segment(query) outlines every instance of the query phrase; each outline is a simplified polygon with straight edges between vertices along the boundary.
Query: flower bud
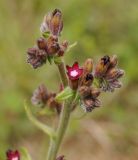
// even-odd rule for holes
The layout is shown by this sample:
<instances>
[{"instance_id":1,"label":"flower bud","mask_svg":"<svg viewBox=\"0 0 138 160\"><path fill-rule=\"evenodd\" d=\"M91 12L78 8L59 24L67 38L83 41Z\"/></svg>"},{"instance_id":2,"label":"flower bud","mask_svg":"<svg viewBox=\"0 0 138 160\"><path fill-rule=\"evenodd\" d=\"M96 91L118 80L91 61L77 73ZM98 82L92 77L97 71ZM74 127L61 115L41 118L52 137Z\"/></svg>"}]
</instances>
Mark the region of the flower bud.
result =
<instances>
[{"instance_id":1,"label":"flower bud","mask_svg":"<svg viewBox=\"0 0 138 160\"><path fill-rule=\"evenodd\" d=\"M50 32L50 23L52 15L50 11L47 15L45 15L42 23L40 27L40 31L43 33L48 32Z\"/></svg>"},{"instance_id":2,"label":"flower bud","mask_svg":"<svg viewBox=\"0 0 138 160\"><path fill-rule=\"evenodd\" d=\"M49 55L52 55L57 53L60 47L59 46L57 37L53 36L50 36L47 40L47 51Z\"/></svg>"},{"instance_id":3,"label":"flower bud","mask_svg":"<svg viewBox=\"0 0 138 160\"><path fill-rule=\"evenodd\" d=\"M41 37L41 39L40 37L37 41L37 45L39 49L46 50L47 44L46 39Z\"/></svg>"},{"instance_id":4,"label":"flower bud","mask_svg":"<svg viewBox=\"0 0 138 160\"><path fill-rule=\"evenodd\" d=\"M60 48L57 54L59 55L57 56L63 56L65 52L66 51L68 46L68 42L66 40L63 42L62 43L60 46Z\"/></svg>"},{"instance_id":5,"label":"flower bud","mask_svg":"<svg viewBox=\"0 0 138 160\"><path fill-rule=\"evenodd\" d=\"M62 15L61 11L57 9L55 9L52 14L52 17L50 23L50 31L51 31L53 35L59 36L61 31L62 31L63 26Z\"/></svg>"},{"instance_id":6,"label":"flower bud","mask_svg":"<svg viewBox=\"0 0 138 160\"><path fill-rule=\"evenodd\" d=\"M83 67L84 71L84 72L91 73L93 68L93 60L89 58L89 59L86 60Z\"/></svg>"},{"instance_id":7,"label":"flower bud","mask_svg":"<svg viewBox=\"0 0 138 160\"><path fill-rule=\"evenodd\" d=\"M105 57L101 58L100 62L96 65L95 72L95 77L102 77L106 72L110 64L110 57L108 56L103 56Z\"/></svg>"},{"instance_id":8,"label":"flower bud","mask_svg":"<svg viewBox=\"0 0 138 160\"><path fill-rule=\"evenodd\" d=\"M116 55L113 55L110 59L110 67L115 67L117 64L118 60Z\"/></svg>"},{"instance_id":9,"label":"flower bud","mask_svg":"<svg viewBox=\"0 0 138 160\"><path fill-rule=\"evenodd\" d=\"M83 85L87 86L91 86L93 81L93 75L90 73L84 73L84 71L79 84L81 85L79 86L85 86Z\"/></svg>"},{"instance_id":10,"label":"flower bud","mask_svg":"<svg viewBox=\"0 0 138 160\"><path fill-rule=\"evenodd\" d=\"M82 86L80 87L79 87L78 91L81 98L83 98L87 97L91 95L91 88L86 86Z\"/></svg>"},{"instance_id":11,"label":"flower bud","mask_svg":"<svg viewBox=\"0 0 138 160\"><path fill-rule=\"evenodd\" d=\"M91 94L94 99L98 97L100 94L100 90L96 88L92 88L91 90Z\"/></svg>"}]
</instances>

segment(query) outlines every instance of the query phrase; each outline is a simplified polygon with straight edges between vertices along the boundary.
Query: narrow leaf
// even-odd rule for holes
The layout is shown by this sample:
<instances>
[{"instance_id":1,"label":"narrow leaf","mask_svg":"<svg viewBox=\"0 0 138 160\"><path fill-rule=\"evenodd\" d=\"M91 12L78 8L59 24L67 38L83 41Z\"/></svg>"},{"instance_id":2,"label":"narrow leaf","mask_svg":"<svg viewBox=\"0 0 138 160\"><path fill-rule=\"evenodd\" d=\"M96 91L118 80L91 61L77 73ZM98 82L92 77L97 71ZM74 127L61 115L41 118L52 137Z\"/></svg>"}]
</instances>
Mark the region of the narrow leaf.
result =
<instances>
[{"instance_id":1,"label":"narrow leaf","mask_svg":"<svg viewBox=\"0 0 138 160\"><path fill-rule=\"evenodd\" d=\"M54 137L55 135L55 134L54 130L50 127L42 123L35 118L31 112L31 111L27 104L25 102L24 106L28 117L31 122L36 126L37 126L37 128L41 129L43 131L51 137Z\"/></svg>"},{"instance_id":2,"label":"narrow leaf","mask_svg":"<svg viewBox=\"0 0 138 160\"><path fill-rule=\"evenodd\" d=\"M68 52L74 47L77 45L77 42L74 42L74 43L68 46L67 51Z\"/></svg>"}]
</instances>

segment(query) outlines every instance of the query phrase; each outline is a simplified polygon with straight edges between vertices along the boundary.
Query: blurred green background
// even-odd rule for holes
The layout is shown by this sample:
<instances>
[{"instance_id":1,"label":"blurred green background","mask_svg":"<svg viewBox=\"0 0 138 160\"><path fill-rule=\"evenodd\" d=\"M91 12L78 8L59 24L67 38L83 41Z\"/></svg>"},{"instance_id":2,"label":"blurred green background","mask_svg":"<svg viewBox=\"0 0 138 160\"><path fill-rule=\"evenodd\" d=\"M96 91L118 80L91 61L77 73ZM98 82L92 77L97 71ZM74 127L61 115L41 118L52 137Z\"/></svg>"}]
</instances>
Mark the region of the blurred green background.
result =
<instances>
[{"instance_id":1,"label":"blurred green background","mask_svg":"<svg viewBox=\"0 0 138 160\"><path fill-rule=\"evenodd\" d=\"M35 41L40 35L39 28L44 15L49 11L58 8L62 10L64 17L64 27L61 39L66 39L71 43L78 41L78 45L65 55L65 62L71 65L77 59L82 65L86 58L91 57L96 61L101 56L108 54L118 54L119 64L120 68L125 69L125 76L122 80L124 85L121 89L111 94L110 93L104 94L101 98L103 102L103 107L96 109L93 113L89 114L83 119L77 120L73 118L67 135L61 148L60 153L65 154L68 160L105 160L109 159L122 160L138 160L138 127L137 123L138 119L138 35L138 1L136 0L76 0L4 0L0 0L0 76L0 150L3 154L7 149L22 146L26 147L31 154L34 160L39 159L43 160L42 155L47 153L48 138L30 123L26 116L23 105L24 100L30 98L34 89L42 82L46 84L48 88L56 91L59 87L59 78L57 70L55 66L51 66L47 64L39 69L33 70L26 62L26 49L34 45ZM81 115L74 115L79 117Z\"/></svg>"}]
</instances>

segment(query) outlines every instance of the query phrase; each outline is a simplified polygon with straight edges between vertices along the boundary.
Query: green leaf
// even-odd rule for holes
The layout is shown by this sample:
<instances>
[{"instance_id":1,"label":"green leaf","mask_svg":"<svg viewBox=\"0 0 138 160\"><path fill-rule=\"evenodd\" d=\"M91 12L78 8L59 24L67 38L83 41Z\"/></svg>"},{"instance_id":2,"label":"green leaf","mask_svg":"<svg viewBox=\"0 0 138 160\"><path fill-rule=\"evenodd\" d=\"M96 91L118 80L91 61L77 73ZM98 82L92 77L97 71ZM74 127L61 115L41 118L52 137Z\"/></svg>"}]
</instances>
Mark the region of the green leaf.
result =
<instances>
[{"instance_id":1,"label":"green leaf","mask_svg":"<svg viewBox=\"0 0 138 160\"><path fill-rule=\"evenodd\" d=\"M73 91L70 87L66 87L63 91L56 95L58 96L55 97L56 101L61 102L62 102L68 99L73 96L74 96L75 92L76 91Z\"/></svg>"},{"instance_id":2,"label":"green leaf","mask_svg":"<svg viewBox=\"0 0 138 160\"><path fill-rule=\"evenodd\" d=\"M74 47L77 45L77 42L72 43L74 44L69 45L66 52L68 52Z\"/></svg>"},{"instance_id":3,"label":"green leaf","mask_svg":"<svg viewBox=\"0 0 138 160\"><path fill-rule=\"evenodd\" d=\"M42 35L44 38L48 38L50 34L50 32L43 32Z\"/></svg>"},{"instance_id":4,"label":"green leaf","mask_svg":"<svg viewBox=\"0 0 138 160\"><path fill-rule=\"evenodd\" d=\"M36 119L31 112L31 111L27 104L26 105L26 101L24 104L25 110L30 121L36 126L37 126L37 128L41 129L44 133L48 134L51 138L55 138L55 131L50 127L45 124L44 124Z\"/></svg>"},{"instance_id":5,"label":"green leaf","mask_svg":"<svg viewBox=\"0 0 138 160\"><path fill-rule=\"evenodd\" d=\"M21 149L20 147L21 159L24 160L32 160L31 157L26 148L22 147Z\"/></svg>"}]
</instances>

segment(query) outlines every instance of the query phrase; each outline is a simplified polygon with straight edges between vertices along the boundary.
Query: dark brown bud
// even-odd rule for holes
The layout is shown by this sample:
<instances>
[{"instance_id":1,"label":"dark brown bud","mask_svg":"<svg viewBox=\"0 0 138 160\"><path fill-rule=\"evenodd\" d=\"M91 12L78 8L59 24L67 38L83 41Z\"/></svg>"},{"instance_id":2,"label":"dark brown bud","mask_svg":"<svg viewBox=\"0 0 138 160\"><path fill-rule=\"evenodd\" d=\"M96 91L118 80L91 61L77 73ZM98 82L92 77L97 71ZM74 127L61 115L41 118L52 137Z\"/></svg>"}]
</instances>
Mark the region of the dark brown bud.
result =
<instances>
[{"instance_id":1,"label":"dark brown bud","mask_svg":"<svg viewBox=\"0 0 138 160\"><path fill-rule=\"evenodd\" d=\"M104 76L104 75L106 72L110 64L110 57L108 56L103 56L105 57L101 58L100 62L96 65L95 72L95 77L100 77Z\"/></svg>"},{"instance_id":2,"label":"dark brown bud","mask_svg":"<svg viewBox=\"0 0 138 160\"><path fill-rule=\"evenodd\" d=\"M65 52L66 51L68 46L68 42L66 40L63 42L62 43L60 46L60 48L57 54L59 55L57 56L63 56Z\"/></svg>"},{"instance_id":3,"label":"dark brown bud","mask_svg":"<svg viewBox=\"0 0 138 160\"><path fill-rule=\"evenodd\" d=\"M93 60L89 58L89 59L86 60L83 67L84 71L84 72L91 73L93 68Z\"/></svg>"},{"instance_id":4,"label":"dark brown bud","mask_svg":"<svg viewBox=\"0 0 138 160\"><path fill-rule=\"evenodd\" d=\"M80 86L82 87L79 87L78 91L81 98L83 98L87 97L91 95L91 87L84 86Z\"/></svg>"},{"instance_id":5,"label":"dark brown bud","mask_svg":"<svg viewBox=\"0 0 138 160\"><path fill-rule=\"evenodd\" d=\"M59 36L61 31L62 31L63 26L62 15L61 11L57 9L55 9L52 14L52 17L50 23L50 30L53 35Z\"/></svg>"},{"instance_id":6,"label":"dark brown bud","mask_svg":"<svg viewBox=\"0 0 138 160\"><path fill-rule=\"evenodd\" d=\"M79 86L91 86L93 81L93 75L90 73L84 73L83 71L83 76L82 76L79 84L81 85Z\"/></svg>"},{"instance_id":7,"label":"dark brown bud","mask_svg":"<svg viewBox=\"0 0 138 160\"><path fill-rule=\"evenodd\" d=\"M47 57L47 53L43 50L38 49L37 47L32 47L34 48L29 48L27 52L28 56L27 57L27 62L31 64L34 69L35 69L41 66L46 63Z\"/></svg>"},{"instance_id":8,"label":"dark brown bud","mask_svg":"<svg viewBox=\"0 0 138 160\"><path fill-rule=\"evenodd\" d=\"M91 90L91 94L94 99L98 97L100 94L100 90L97 88L92 88Z\"/></svg>"},{"instance_id":9,"label":"dark brown bud","mask_svg":"<svg viewBox=\"0 0 138 160\"><path fill-rule=\"evenodd\" d=\"M53 36L50 36L47 41L47 51L49 55L53 55L53 54L57 53L60 48L59 46L57 37Z\"/></svg>"},{"instance_id":10,"label":"dark brown bud","mask_svg":"<svg viewBox=\"0 0 138 160\"><path fill-rule=\"evenodd\" d=\"M32 98L31 97L32 104L38 106L42 107L46 104L49 97L49 93L48 93L47 89L44 84L41 84L34 92Z\"/></svg>"},{"instance_id":11,"label":"dark brown bud","mask_svg":"<svg viewBox=\"0 0 138 160\"><path fill-rule=\"evenodd\" d=\"M37 41L37 45L39 49L46 50L47 44L46 39L41 37L41 39L40 37Z\"/></svg>"}]
</instances>

